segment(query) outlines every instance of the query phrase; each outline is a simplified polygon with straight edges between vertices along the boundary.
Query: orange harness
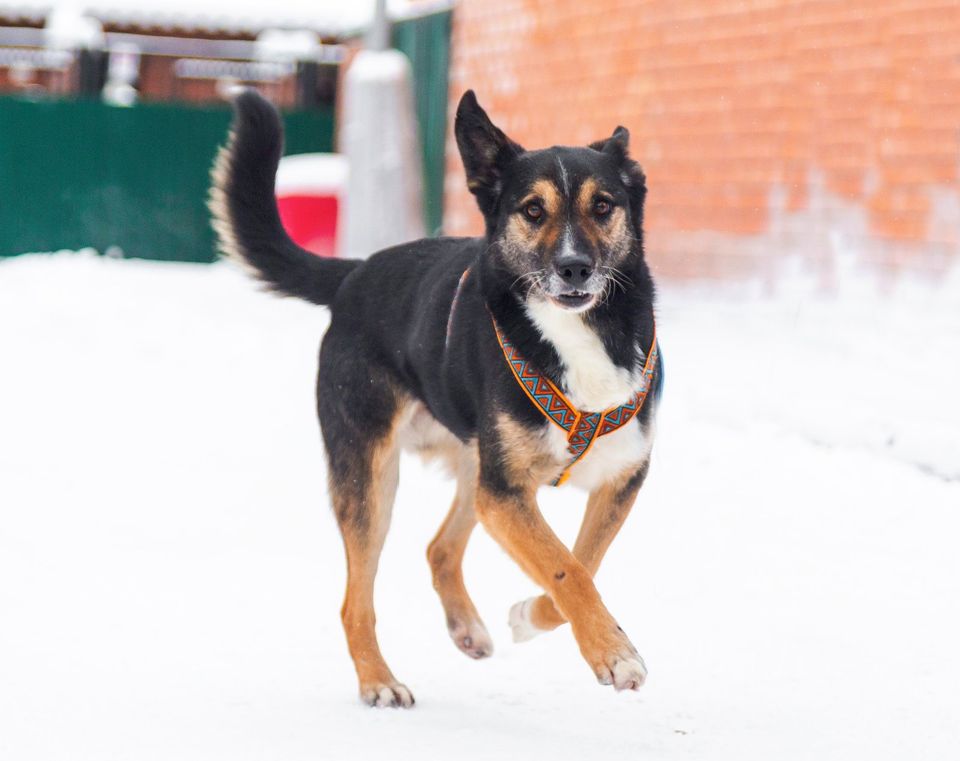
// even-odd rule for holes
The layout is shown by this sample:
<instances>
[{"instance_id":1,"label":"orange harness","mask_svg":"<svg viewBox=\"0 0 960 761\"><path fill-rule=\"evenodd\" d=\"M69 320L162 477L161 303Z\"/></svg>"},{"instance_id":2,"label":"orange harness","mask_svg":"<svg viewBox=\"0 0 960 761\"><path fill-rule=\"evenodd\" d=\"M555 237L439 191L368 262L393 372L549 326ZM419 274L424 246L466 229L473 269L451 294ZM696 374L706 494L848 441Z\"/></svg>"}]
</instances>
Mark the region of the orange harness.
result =
<instances>
[{"instance_id":1,"label":"orange harness","mask_svg":"<svg viewBox=\"0 0 960 761\"><path fill-rule=\"evenodd\" d=\"M659 348L655 335L644 365L641 388L630 401L602 412L585 412L577 409L554 383L533 368L504 334L494 319L493 323L497 337L505 358L517 382L529 398L540 410L546 418L563 429L567 436L567 449L572 459L552 485L559 486L567 480L574 464L587 453L595 440L624 426L640 412L650 390L659 352Z\"/></svg>"},{"instance_id":2,"label":"orange harness","mask_svg":"<svg viewBox=\"0 0 960 761\"><path fill-rule=\"evenodd\" d=\"M658 363L659 349L655 334L643 368L641 388L630 401L602 412L585 412L578 410L551 380L537 371L520 353L504 334L491 314L492 321L499 344L515 379L527 396L540 410L546 418L563 429L566 434L568 451L572 459L552 485L559 486L567 480L574 464L587 453L595 440L624 426L640 412L651 388L654 371ZM471 270L468 268L461 276L453 299L447 325L447 343L452 331L453 317L462 288Z\"/></svg>"}]
</instances>

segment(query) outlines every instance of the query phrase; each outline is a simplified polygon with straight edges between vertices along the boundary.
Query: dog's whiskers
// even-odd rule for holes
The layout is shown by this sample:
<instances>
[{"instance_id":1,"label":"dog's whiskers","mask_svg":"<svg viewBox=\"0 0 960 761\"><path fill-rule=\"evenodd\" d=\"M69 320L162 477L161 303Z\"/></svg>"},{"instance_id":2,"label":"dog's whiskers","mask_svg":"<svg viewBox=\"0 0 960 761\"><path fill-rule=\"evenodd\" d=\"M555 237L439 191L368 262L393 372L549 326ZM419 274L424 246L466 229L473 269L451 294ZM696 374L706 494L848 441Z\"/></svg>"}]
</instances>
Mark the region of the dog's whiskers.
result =
<instances>
[{"instance_id":1,"label":"dog's whiskers","mask_svg":"<svg viewBox=\"0 0 960 761\"><path fill-rule=\"evenodd\" d=\"M632 281L626 274L614 267L601 265L599 268L604 275L603 288L600 299L600 303L605 303L613 293L614 289L618 288L625 293L629 287L633 285Z\"/></svg>"},{"instance_id":2,"label":"dog's whiskers","mask_svg":"<svg viewBox=\"0 0 960 761\"><path fill-rule=\"evenodd\" d=\"M542 269L530 271L519 276L511 283L511 288L521 283L534 287L538 287L542 288L543 283L546 276L546 271Z\"/></svg>"}]
</instances>

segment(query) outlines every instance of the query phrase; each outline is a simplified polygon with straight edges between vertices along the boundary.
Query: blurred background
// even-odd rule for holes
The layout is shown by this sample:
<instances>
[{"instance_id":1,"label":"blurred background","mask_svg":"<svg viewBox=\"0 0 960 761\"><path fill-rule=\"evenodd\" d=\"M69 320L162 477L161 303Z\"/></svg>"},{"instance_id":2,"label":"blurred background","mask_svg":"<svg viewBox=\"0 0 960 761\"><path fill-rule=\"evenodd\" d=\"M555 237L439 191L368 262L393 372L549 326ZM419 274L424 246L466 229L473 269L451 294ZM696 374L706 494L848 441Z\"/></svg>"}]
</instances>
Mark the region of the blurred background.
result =
<instances>
[{"instance_id":1,"label":"blurred background","mask_svg":"<svg viewBox=\"0 0 960 761\"><path fill-rule=\"evenodd\" d=\"M956 708L960 669L960 403L960 2L947 0L365 0L0 0L0 759L148 759L484 758L803 759L947 759L960 745ZM205 204L211 163L229 128L231 95L255 86L282 109L287 143L276 186L281 217L293 238L320 256L356 256L423 235L477 235L483 231L451 134L453 110L468 87L507 134L528 148L592 142L624 124L648 179L646 251L658 284L657 320L668 375L650 479L598 576L598 588L647 661L652 676L640 695L613 695L595 688L566 628L519 646L508 641L507 609L537 590L482 532L475 532L465 562L466 581L497 645L492 660L470 663L449 644L423 553L453 494L443 474L405 459L393 527L378 577L378 629L386 657L419 700L411 716L360 711L338 617L344 573L314 414L315 356L328 311L266 295L216 253ZM569 489L544 489L540 504L563 540L574 538L585 496Z\"/></svg>"},{"instance_id":2,"label":"blurred background","mask_svg":"<svg viewBox=\"0 0 960 761\"><path fill-rule=\"evenodd\" d=\"M761 272L773 278L784 259L799 254L829 284L835 254L847 251L893 278L906 270L937 278L951 266L959 249L958 128L960 121L960 9L955 2L754 2L711 0L678 3L557 1L439 2L390 2L389 42L409 59L423 231L474 235L481 229L450 133L451 112L463 91L471 86L505 130L524 145L584 144L626 123L650 180L649 251L656 270L670 277L728 277ZM0 194L0 255L90 246L143 258L207 261L214 256L202 201L207 167L228 120L224 102L238 85L256 86L287 111L287 153L342 151L348 86L344 78L375 17L375 2L280 0L269 5L243 0L67 2L21 0L0 5ZM323 168L324 192L346 184L342 168Z\"/></svg>"}]
</instances>

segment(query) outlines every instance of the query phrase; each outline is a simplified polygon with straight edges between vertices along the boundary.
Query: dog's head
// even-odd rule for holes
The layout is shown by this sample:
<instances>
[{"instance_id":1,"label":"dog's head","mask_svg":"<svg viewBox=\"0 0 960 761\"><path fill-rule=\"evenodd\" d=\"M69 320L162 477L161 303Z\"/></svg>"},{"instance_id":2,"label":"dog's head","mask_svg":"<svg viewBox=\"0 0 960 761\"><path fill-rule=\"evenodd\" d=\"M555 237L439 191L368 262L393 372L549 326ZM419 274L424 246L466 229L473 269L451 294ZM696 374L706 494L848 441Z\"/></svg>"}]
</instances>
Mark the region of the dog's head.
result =
<instances>
[{"instance_id":1,"label":"dog's head","mask_svg":"<svg viewBox=\"0 0 960 761\"><path fill-rule=\"evenodd\" d=\"M468 187L475 196L485 219L490 246L487 256L493 257L495 268L509 275L514 290L524 299L544 298L565 309L582 313L597 305L615 284L628 282L637 259L642 257L642 223L646 181L640 166L628 157L629 133L618 126L611 137L582 148L557 147L527 152L493 124L470 90L459 101L454 131L466 171Z\"/></svg>"}]
</instances>

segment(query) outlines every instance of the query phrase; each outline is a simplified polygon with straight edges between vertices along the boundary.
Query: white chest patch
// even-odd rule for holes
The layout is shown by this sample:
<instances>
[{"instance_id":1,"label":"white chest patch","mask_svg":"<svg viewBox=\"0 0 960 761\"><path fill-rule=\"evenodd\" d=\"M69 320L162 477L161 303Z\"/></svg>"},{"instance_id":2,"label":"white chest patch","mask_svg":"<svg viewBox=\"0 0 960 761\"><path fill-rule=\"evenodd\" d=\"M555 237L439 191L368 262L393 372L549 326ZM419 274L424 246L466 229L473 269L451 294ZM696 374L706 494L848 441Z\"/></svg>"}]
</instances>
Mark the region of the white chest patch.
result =
<instances>
[{"instance_id":1,"label":"white chest patch","mask_svg":"<svg viewBox=\"0 0 960 761\"><path fill-rule=\"evenodd\" d=\"M553 344L564 366L564 377L560 380L571 402L581 410L590 412L601 411L617 406L631 399L641 385L642 372L631 372L614 364L607 353L598 335L584 321L582 315L559 308L545 299L533 299L527 302L526 310L532 321L546 340Z\"/></svg>"},{"instance_id":2,"label":"white chest patch","mask_svg":"<svg viewBox=\"0 0 960 761\"><path fill-rule=\"evenodd\" d=\"M591 491L608 482L637 469L649 458L654 438L654 427L652 423L644 429L634 420L624 426L595 440L585 455L572 466L567 484ZM556 426L551 425L549 436L551 446L560 460L569 460L565 432Z\"/></svg>"},{"instance_id":3,"label":"white chest patch","mask_svg":"<svg viewBox=\"0 0 960 761\"><path fill-rule=\"evenodd\" d=\"M614 364L607 353L599 336L584 321L580 314L561 309L544 299L528 301L527 313L545 339L553 344L564 366L564 376L560 380L571 402L580 410L590 412L603 411L617 406L631 399L643 385L642 366L644 358L638 354L638 367L632 372ZM571 469L568 483L590 491L639 467L649 458L654 436L654 422L643 428L634 420L624 426L595 440L590 449ZM550 424L547 438L551 449L559 461L569 460L566 435L559 427Z\"/></svg>"}]
</instances>

